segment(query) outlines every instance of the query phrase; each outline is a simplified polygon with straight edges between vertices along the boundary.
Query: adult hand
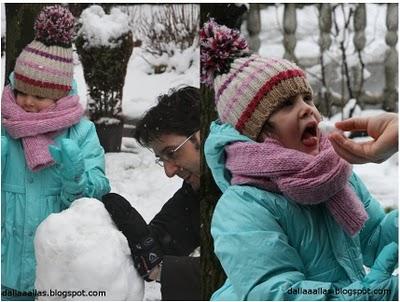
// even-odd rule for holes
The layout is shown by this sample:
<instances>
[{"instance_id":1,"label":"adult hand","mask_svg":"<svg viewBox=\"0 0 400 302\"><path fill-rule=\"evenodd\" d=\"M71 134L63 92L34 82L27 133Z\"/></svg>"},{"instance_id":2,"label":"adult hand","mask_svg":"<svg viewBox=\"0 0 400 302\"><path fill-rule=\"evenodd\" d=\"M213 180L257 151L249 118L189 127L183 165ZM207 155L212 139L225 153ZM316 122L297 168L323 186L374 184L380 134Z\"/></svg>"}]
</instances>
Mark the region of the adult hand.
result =
<instances>
[{"instance_id":1,"label":"adult hand","mask_svg":"<svg viewBox=\"0 0 400 302\"><path fill-rule=\"evenodd\" d=\"M369 162L380 163L384 161L398 151L398 115L394 113L384 113L379 115L371 117L357 117L338 122L334 125L338 128L344 131L367 131L365 132L375 140L362 143L357 143L345 137L339 133L335 132L329 135L329 138L337 154L352 164L361 164Z\"/></svg>"},{"instance_id":2,"label":"adult hand","mask_svg":"<svg viewBox=\"0 0 400 302\"><path fill-rule=\"evenodd\" d=\"M161 264L163 254L158 244L151 235L146 223L140 214L130 204L126 199L119 195L114 193L108 193L102 197L102 201L114 222L120 231L124 234L128 241L134 263L135 266L141 276L147 281L155 280L159 278L160 270L160 262Z\"/></svg>"}]
</instances>

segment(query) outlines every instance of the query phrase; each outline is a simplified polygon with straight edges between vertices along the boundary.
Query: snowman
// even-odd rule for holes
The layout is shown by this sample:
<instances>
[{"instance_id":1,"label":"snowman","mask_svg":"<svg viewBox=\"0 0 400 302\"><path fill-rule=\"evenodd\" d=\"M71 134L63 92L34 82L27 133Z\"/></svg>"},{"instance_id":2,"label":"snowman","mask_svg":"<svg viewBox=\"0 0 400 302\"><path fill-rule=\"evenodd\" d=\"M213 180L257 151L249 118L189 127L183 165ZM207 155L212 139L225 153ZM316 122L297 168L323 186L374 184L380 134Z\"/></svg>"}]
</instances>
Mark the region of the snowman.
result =
<instances>
[{"instance_id":1,"label":"snowman","mask_svg":"<svg viewBox=\"0 0 400 302\"><path fill-rule=\"evenodd\" d=\"M144 292L144 282L134 267L128 243L124 235L117 229L101 201L89 198L81 198L72 203L71 207L59 213L52 214L40 224L37 230L34 241L36 261L37 262L35 288L38 290L38 300L143 300Z\"/></svg>"}]
</instances>

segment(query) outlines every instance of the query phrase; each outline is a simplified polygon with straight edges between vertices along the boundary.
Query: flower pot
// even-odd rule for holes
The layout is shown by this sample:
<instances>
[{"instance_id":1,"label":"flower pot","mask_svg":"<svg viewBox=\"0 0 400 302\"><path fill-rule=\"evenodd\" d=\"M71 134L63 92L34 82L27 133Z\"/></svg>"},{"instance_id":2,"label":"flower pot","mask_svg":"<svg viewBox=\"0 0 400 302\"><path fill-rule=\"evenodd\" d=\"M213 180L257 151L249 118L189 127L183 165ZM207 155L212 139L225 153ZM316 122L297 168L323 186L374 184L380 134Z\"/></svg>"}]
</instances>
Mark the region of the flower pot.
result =
<instances>
[{"instance_id":1,"label":"flower pot","mask_svg":"<svg viewBox=\"0 0 400 302\"><path fill-rule=\"evenodd\" d=\"M122 139L123 131L123 122L121 121L120 123L112 124L95 124L97 133L100 143L103 147L106 153L107 152L120 152L121 148Z\"/></svg>"}]
</instances>

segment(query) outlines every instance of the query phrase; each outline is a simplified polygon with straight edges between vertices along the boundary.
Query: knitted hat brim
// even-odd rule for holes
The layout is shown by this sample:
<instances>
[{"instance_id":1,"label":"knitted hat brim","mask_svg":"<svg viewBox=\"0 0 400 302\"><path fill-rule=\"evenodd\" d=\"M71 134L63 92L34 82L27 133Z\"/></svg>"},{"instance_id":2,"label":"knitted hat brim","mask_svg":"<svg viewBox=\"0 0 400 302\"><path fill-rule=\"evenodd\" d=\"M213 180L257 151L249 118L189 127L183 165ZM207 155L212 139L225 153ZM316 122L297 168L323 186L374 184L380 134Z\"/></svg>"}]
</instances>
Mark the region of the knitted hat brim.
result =
<instances>
[{"instance_id":1,"label":"knitted hat brim","mask_svg":"<svg viewBox=\"0 0 400 302\"><path fill-rule=\"evenodd\" d=\"M256 140L260 133L265 123L271 116L281 105L286 100L291 97L301 94L307 94L312 95L313 91L309 83L304 76L299 76L286 79L281 81L277 84L254 105L247 107L248 111L244 111L235 126L240 132L254 140ZM250 114L251 118L247 118Z\"/></svg>"},{"instance_id":2,"label":"knitted hat brim","mask_svg":"<svg viewBox=\"0 0 400 302\"><path fill-rule=\"evenodd\" d=\"M58 89L42 87L35 85L30 84L25 81L20 80L16 80L15 83L15 89L29 95L36 96L44 98L48 98L53 100L57 100L68 95L70 90L71 90L71 86L68 90L66 89Z\"/></svg>"}]
</instances>

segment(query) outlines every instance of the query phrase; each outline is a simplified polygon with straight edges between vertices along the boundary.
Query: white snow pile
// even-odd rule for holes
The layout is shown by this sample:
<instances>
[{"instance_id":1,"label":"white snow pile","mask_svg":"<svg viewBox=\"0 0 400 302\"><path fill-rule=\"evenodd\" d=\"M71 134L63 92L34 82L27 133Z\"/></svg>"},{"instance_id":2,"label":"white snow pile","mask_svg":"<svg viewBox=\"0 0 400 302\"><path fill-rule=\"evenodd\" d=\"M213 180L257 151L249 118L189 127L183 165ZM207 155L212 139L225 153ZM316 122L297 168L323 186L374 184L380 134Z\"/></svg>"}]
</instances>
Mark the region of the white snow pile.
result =
<instances>
[{"instance_id":1,"label":"white snow pile","mask_svg":"<svg viewBox=\"0 0 400 302\"><path fill-rule=\"evenodd\" d=\"M144 295L144 282L135 270L126 238L116 227L108 213L101 202L95 199L81 198L72 203L70 208L56 214L52 214L38 226L34 242L37 265L35 286L39 292L44 291L48 293L51 291L59 293L54 296L38 296L42 300L142 300ZM104 291L106 296L100 296L99 291ZM74 297L70 294L69 293L75 293Z\"/></svg>"},{"instance_id":2,"label":"white snow pile","mask_svg":"<svg viewBox=\"0 0 400 302\"><path fill-rule=\"evenodd\" d=\"M165 72L169 73L170 72L174 71L179 74L184 74L193 65L197 65L199 61L200 55L200 49L196 43L193 45L181 51L173 42L168 43L169 51L165 52L161 55L153 55L147 52L143 51L141 55L145 61L149 64L149 66L146 71L149 74L155 73L151 66L165 65Z\"/></svg>"},{"instance_id":3,"label":"white snow pile","mask_svg":"<svg viewBox=\"0 0 400 302\"><path fill-rule=\"evenodd\" d=\"M175 56L169 59L169 63L166 63L167 66L174 67L170 72L165 72L161 74L153 74L150 63L145 59L146 54L145 50L138 48L134 48L132 55L129 62L123 93L122 110L125 117L132 118L141 118L145 112L157 104L157 97L162 94L169 93L170 89L174 88L178 89L184 86L190 86L199 87L200 58L199 51L199 47L195 48L191 47L180 53L177 52ZM184 71L189 65L190 67Z\"/></svg>"},{"instance_id":4,"label":"white snow pile","mask_svg":"<svg viewBox=\"0 0 400 302\"><path fill-rule=\"evenodd\" d=\"M130 30L128 24L128 16L119 9L117 8L111 8L110 14L106 14L101 6L97 5L92 5L83 11L79 21L82 26L79 30L78 35L84 35L86 42L85 47L91 47L108 46L112 48L118 46L115 40Z\"/></svg>"}]
</instances>

